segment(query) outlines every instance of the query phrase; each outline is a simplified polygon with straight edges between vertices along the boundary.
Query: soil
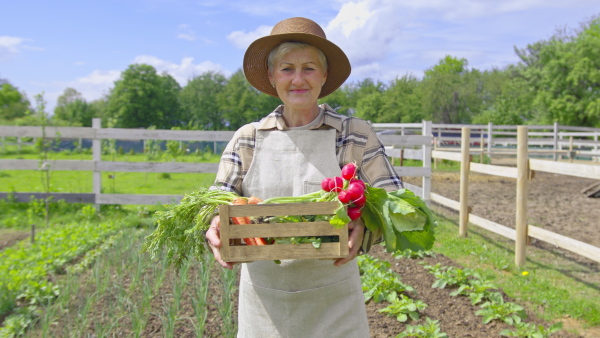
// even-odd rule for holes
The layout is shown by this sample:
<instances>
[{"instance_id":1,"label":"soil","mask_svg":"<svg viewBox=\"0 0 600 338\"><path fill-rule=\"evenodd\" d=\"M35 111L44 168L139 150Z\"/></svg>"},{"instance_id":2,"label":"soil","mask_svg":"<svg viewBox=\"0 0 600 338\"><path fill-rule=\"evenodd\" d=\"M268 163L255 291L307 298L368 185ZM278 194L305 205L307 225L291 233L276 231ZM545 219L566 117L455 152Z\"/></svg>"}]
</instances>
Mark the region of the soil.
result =
<instances>
[{"instance_id":1,"label":"soil","mask_svg":"<svg viewBox=\"0 0 600 338\"><path fill-rule=\"evenodd\" d=\"M588 179L542 172L535 172L534 177L530 180L528 185L527 208L528 224L589 244L600 248L600 198L587 197L581 191L599 181ZM472 214L508 227L514 228L516 221L516 179L506 178L474 173L469 173L468 199ZM595 272L580 276L583 281L600 285L600 267L599 263L545 242L533 239L531 245L554 252L560 256ZM458 201L460 194L460 173L444 173L437 172L432 175L432 192L453 200ZM405 182L420 186L421 178L404 178ZM456 215L456 212L437 207L436 211L443 213Z\"/></svg>"},{"instance_id":2,"label":"soil","mask_svg":"<svg viewBox=\"0 0 600 338\"><path fill-rule=\"evenodd\" d=\"M0 250L5 249L3 248L9 247L26 238L30 236L30 232L21 230L5 229L0 229Z\"/></svg>"}]
</instances>

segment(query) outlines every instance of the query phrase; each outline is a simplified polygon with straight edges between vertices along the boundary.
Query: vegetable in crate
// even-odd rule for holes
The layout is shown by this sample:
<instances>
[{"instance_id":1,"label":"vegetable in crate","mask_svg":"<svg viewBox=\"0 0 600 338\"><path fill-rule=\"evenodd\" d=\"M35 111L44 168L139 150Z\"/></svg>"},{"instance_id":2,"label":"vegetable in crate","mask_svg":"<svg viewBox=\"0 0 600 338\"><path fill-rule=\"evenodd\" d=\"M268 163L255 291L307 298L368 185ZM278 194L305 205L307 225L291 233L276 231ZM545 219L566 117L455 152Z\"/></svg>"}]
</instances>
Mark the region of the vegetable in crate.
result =
<instances>
[{"instance_id":1,"label":"vegetable in crate","mask_svg":"<svg viewBox=\"0 0 600 338\"><path fill-rule=\"evenodd\" d=\"M416 251L427 250L431 249L434 243L436 222L432 212L424 201L408 189L402 189L388 193L385 189L372 187L356 177L357 168L354 163L349 163L342 168L341 177L326 178L321 182L322 191L297 197L289 197L275 198L264 201L263 203L315 202L339 200L340 205L335 216L330 219L330 223L337 227L345 225L350 221L361 217L368 229L375 233L382 231L387 251L392 252L409 249Z\"/></svg>"},{"instance_id":2,"label":"vegetable in crate","mask_svg":"<svg viewBox=\"0 0 600 338\"><path fill-rule=\"evenodd\" d=\"M166 249L166 260L178 270L185 259L193 256L200 258L206 250L204 234L209 227L211 219L218 211L219 205L226 204L246 203L246 199L233 193L221 190L210 190L203 188L184 196L178 204L172 205L165 211L159 211L155 213L157 226L153 233L146 237L142 248L142 252L149 252L154 258L162 248ZM245 243L266 244L262 239L249 239ZM249 220L234 220L234 222L249 222Z\"/></svg>"},{"instance_id":3,"label":"vegetable in crate","mask_svg":"<svg viewBox=\"0 0 600 338\"><path fill-rule=\"evenodd\" d=\"M362 217L366 227L373 232L382 232L387 252L410 249L414 251L431 249L435 240L434 230L436 223L432 213L426 204L410 190L404 189L388 192L383 189L373 187L356 178L356 166L352 163L342 168L342 176L323 179L322 190L297 197L278 197L261 201L255 197L246 198L227 191L201 189L186 195L179 204L171 206L167 211L157 212L157 229L145 239L143 250L155 256L163 246L167 251L167 260L178 269L184 260L191 256L200 257L206 249L204 243L204 234L210 225L211 218L217 213L220 204L259 204L338 201L339 205L334 216L326 218L333 226L339 228L353 220ZM319 238L295 238L293 239L272 239L281 243L312 243L318 249ZM262 238L244 239L247 245L264 245L268 243ZM304 220L300 217L274 218L273 222L298 222ZM233 219L235 224L248 224L252 222L251 218L237 217Z\"/></svg>"}]
</instances>

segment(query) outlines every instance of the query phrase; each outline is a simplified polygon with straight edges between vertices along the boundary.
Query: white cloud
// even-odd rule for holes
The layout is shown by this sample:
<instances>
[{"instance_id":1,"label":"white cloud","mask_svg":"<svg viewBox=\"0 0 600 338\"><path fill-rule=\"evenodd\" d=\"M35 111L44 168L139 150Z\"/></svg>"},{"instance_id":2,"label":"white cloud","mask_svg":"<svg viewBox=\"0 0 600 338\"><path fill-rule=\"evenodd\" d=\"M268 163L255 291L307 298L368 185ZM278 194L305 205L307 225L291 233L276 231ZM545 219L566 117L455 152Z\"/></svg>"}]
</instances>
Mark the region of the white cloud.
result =
<instances>
[{"instance_id":1,"label":"white cloud","mask_svg":"<svg viewBox=\"0 0 600 338\"><path fill-rule=\"evenodd\" d=\"M189 25L185 24L181 24L178 28L179 33L178 33L177 37L178 39L182 39L190 41L195 41L197 38L195 32L191 29Z\"/></svg>"},{"instance_id":2,"label":"white cloud","mask_svg":"<svg viewBox=\"0 0 600 338\"><path fill-rule=\"evenodd\" d=\"M269 26L261 25L256 30L248 32L242 31L235 31L227 35L227 39L236 47L243 50L247 48L253 41L257 39L265 36L270 35L271 31L273 27Z\"/></svg>"},{"instance_id":3,"label":"white cloud","mask_svg":"<svg viewBox=\"0 0 600 338\"><path fill-rule=\"evenodd\" d=\"M366 0L359 2L351 2L343 4L337 16L327 24L324 28L329 39L340 46L347 54L352 64L358 67L382 60L388 54L391 45L401 37L402 29L402 20L398 20L398 12L392 1Z\"/></svg>"},{"instance_id":4,"label":"white cloud","mask_svg":"<svg viewBox=\"0 0 600 338\"><path fill-rule=\"evenodd\" d=\"M158 73L166 72L172 76L180 85L184 86L189 79L208 71L214 71L221 72L224 76L229 76L231 72L226 70L219 64L209 61L205 61L194 65L194 58L190 57L186 57L182 59L180 64L178 64L160 59L156 57L147 55L140 55L135 58L133 62L140 64L142 63L150 65L156 68Z\"/></svg>"},{"instance_id":5,"label":"white cloud","mask_svg":"<svg viewBox=\"0 0 600 338\"><path fill-rule=\"evenodd\" d=\"M22 42L27 39L17 37L9 36L0 36L0 61L6 60L19 53L21 48L23 48Z\"/></svg>"},{"instance_id":6,"label":"white cloud","mask_svg":"<svg viewBox=\"0 0 600 338\"><path fill-rule=\"evenodd\" d=\"M188 41L194 41L199 40L205 43L211 44L215 42L211 40L201 36L198 36L196 33L189 25L185 24L181 24L178 26L178 30L177 39L187 40Z\"/></svg>"}]
</instances>

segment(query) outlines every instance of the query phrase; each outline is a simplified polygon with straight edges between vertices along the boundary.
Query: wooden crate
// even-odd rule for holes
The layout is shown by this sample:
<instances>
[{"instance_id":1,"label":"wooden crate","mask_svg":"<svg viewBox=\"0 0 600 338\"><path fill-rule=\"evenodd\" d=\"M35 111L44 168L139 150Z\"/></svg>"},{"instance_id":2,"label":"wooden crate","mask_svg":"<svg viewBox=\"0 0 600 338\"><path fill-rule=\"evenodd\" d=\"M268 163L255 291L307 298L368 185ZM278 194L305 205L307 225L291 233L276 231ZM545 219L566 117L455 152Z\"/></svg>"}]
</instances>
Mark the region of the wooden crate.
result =
<instances>
[{"instance_id":1,"label":"wooden crate","mask_svg":"<svg viewBox=\"0 0 600 338\"><path fill-rule=\"evenodd\" d=\"M260 260L307 259L334 259L347 257L349 253L348 242L348 229L347 225L340 229L336 229L328 221L293 223L272 223L237 225L231 223L230 217L247 217L301 215L333 215L338 206L337 202L314 202L310 203L297 203L254 205L220 205L220 236L222 243L221 256L224 261L231 262L248 262ZM313 236L339 236L339 242L322 243L318 249L311 244L291 244L255 245L245 245L241 239L257 237L311 237Z\"/></svg>"}]
</instances>

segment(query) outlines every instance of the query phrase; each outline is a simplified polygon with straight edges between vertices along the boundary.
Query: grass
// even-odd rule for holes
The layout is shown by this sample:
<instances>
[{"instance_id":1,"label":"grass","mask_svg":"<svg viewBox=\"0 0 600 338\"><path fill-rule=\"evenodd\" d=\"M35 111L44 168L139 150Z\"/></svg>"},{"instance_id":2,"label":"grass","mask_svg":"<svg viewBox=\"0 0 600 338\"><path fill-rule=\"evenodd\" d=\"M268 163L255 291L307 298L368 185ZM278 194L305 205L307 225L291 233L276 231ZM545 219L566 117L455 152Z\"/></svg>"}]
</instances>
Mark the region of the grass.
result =
<instances>
[{"instance_id":1,"label":"grass","mask_svg":"<svg viewBox=\"0 0 600 338\"><path fill-rule=\"evenodd\" d=\"M211 185L217 175L213 173L150 173L128 172L102 172L102 192L116 194L185 194L196 188ZM35 170L1 170L0 175L0 192L45 192L42 182L42 172ZM50 192L87 193L92 193L92 171L52 171L50 181ZM145 154L117 154L113 155L103 155L103 161L143 162L149 161ZM53 160L92 160L91 154L64 151L52 153L48 156ZM188 155L177 157L178 162L199 163L217 163L221 157L206 153L202 156ZM1 154L3 159L22 159L39 160L39 154L27 152L19 153L9 152ZM152 161L158 162L171 161L173 158L164 155Z\"/></svg>"},{"instance_id":2,"label":"grass","mask_svg":"<svg viewBox=\"0 0 600 338\"><path fill-rule=\"evenodd\" d=\"M600 284L597 280L598 268L594 268L594 264L577 263L556 252L552 252L528 245L526 265L519 267L514 264L514 242L470 224L467 238L459 238L456 220L440 216L435 251L443 254L460 264L473 269L490 280L518 303L527 306L538 316L547 321L559 321L567 316L584 322L583 326L600 326ZM585 281L584 274L597 281Z\"/></svg>"}]
</instances>

